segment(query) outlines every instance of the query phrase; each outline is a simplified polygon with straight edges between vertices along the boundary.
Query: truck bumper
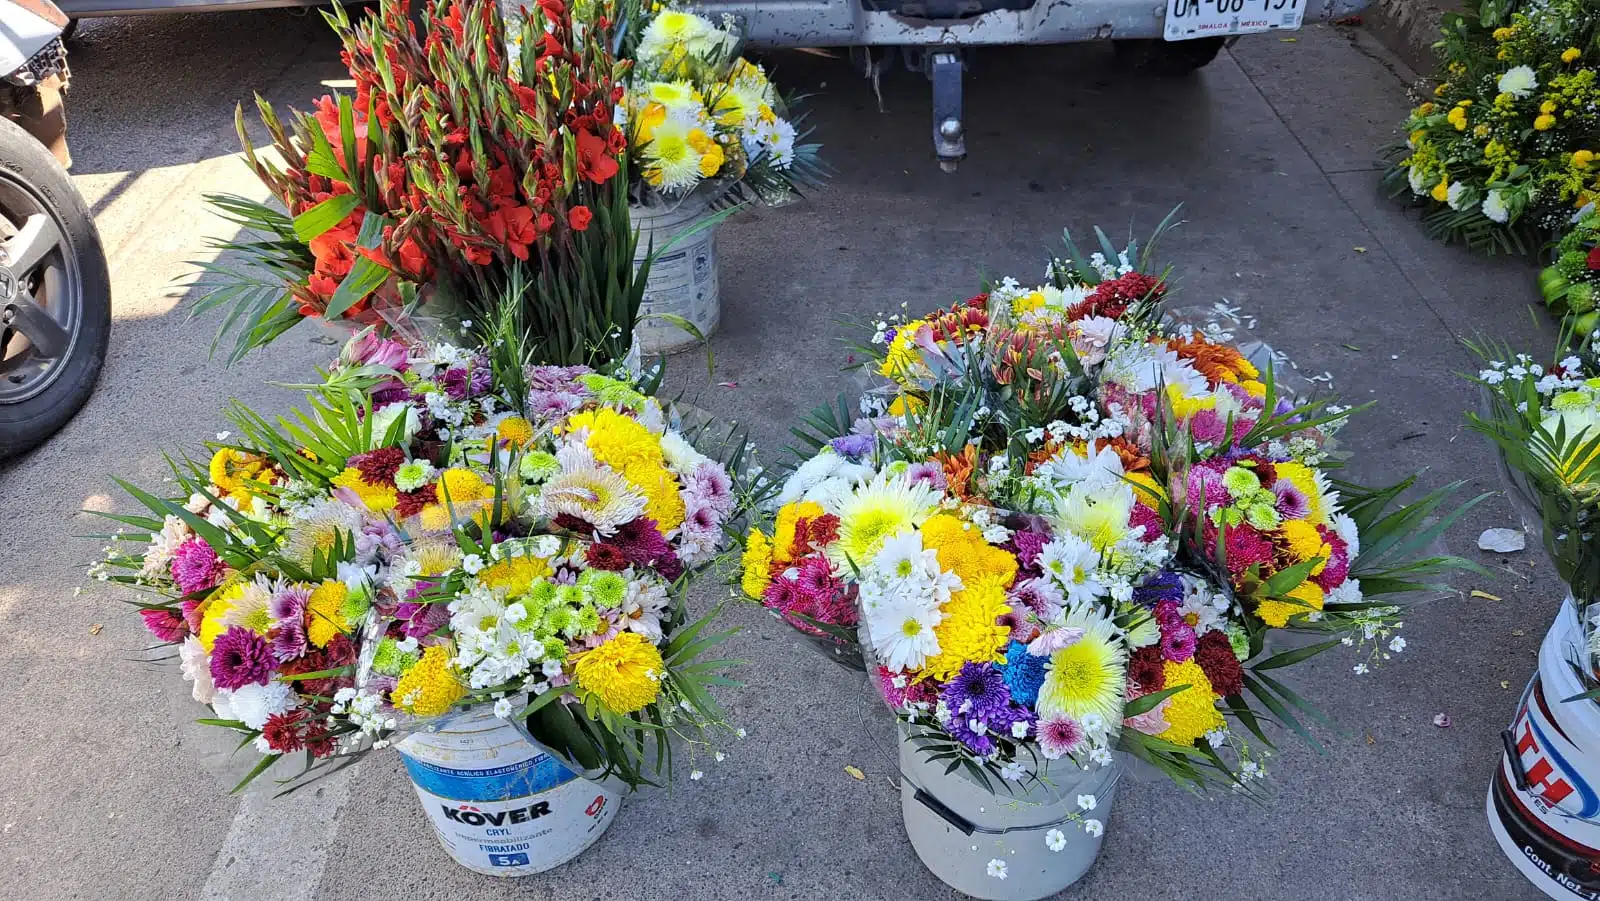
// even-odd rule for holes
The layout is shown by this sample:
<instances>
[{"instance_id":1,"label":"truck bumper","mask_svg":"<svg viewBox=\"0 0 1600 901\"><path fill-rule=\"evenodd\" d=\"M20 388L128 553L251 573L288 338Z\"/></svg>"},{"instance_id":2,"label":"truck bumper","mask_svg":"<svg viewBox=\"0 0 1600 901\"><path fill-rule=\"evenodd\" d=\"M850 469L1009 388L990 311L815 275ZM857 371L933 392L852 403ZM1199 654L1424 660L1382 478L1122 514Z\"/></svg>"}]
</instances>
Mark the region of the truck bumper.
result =
<instances>
[{"instance_id":1,"label":"truck bumper","mask_svg":"<svg viewBox=\"0 0 1600 901\"><path fill-rule=\"evenodd\" d=\"M710 15L732 14L743 18L749 45L771 47L874 46L1055 44L1107 39L1161 38L1167 3L1162 0L1040 0L1026 10L997 10L962 19L924 20L889 12L864 9L860 0L701 0L692 4L697 10ZM1309 0L1305 21L1338 19L1358 12L1368 5L1368 0Z\"/></svg>"}]
</instances>

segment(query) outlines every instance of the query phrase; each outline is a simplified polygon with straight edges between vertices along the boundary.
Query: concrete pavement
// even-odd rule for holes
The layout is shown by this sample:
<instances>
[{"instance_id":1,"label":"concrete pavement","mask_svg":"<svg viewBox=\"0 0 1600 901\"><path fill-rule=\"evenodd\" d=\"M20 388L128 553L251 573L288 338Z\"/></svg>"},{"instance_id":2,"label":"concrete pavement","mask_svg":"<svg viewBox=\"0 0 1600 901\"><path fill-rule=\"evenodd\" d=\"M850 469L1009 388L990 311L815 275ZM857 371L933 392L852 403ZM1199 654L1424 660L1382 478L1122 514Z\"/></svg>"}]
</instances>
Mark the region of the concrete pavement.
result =
<instances>
[{"instance_id":1,"label":"concrete pavement","mask_svg":"<svg viewBox=\"0 0 1600 901\"><path fill-rule=\"evenodd\" d=\"M233 155L232 106L253 90L303 105L344 75L325 27L300 13L262 12L87 22L73 51L72 137L77 179L99 216L117 292L111 356L96 397L62 434L0 475L0 881L9 897L37 899L293 898L752 899L940 899L956 897L922 869L905 841L878 719L862 717L862 682L799 644L758 609L734 609L745 687L723 697L748 736L696 781L630 798L611 833L578 861L543 877L504 883L456 868L436 845L394 754L376 754L308 807L226 796L240 770L223 735L191 723L200 714L173 670L139 662L147 639L119 593L82 577L100 544L72 537L106 529L78 509L129 509L105 474L158 483L163 449L185 449L222 428L221 398L282 410L294 395L269 383L304 381L333 351L307 326L232 370L206 358L213 322L187 323L184 291L171 283L221 225L201 212L202 192L261 192ZM1312 373L1331 372L1346 399L1380 403L1346 432L1357 479L1390 479L1426 467L1429 485L1467 478L1466 494L1499 489L1487 448L1462 427L1472 394L1456 374L1474 365L1456 338L1488 333L1542 352L1548 341L1525 308L1536 299L1529 265L1438 246L1377 192L1375 155L1407 108L1405 67L1361 34L1312 27L1287 43L1274 36L1246 39L1190 82L1145 81L1115 74L1106 47L995 50L973 56L967 86L969 161L947 176L929 158L926 81L904 72L884 79L885 112L842 56L774 55L779 84L806 95L836 179L813 199L785 209L744 213L722 228L723 321L712 379L693 356L674 360L671 380L709 410L745 421L773 457L797 414L852 387L839 322L907 305L919 312L974 293L983 275L1036 279L1063 226L1145 234L1178 201L1188 222L1163 245L1180 278L1178 304L1238 303L1259 320L1256 332ZM1321 757L1287 736L1273 767L1275 796L1265 804L1191 797L1148 775L1124 780L1098 865L1065 899L1536 899L1490 841L1481 806L1498 741L1560 595L1535 553L1486 558L1473 548L1479 529L1512 523L1509 505L1496 498L1448 535L1447 548L1495 567L1495 578L1461 580L1504 601L1451 597L1421 605L1407 624L1408 652L1376 674L1357 678L1337 653L1295 669L1290 681L1342 725Z\"/></svg>"}]
</instances>

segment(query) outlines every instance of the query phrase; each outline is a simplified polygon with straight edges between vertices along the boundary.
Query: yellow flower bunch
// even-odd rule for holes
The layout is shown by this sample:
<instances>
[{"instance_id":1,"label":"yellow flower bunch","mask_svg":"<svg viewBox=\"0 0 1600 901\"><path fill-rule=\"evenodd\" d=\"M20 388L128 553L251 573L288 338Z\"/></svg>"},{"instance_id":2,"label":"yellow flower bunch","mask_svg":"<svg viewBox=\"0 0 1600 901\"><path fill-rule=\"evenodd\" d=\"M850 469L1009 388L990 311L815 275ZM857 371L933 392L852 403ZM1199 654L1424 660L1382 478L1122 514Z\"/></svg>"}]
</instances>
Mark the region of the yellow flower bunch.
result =
<instances>
[{"instance_id":1,"label":"yellow flower bunch","mask_svg":"<svg viewBox=\"0 0 1600 901\"><path fill-rule=\"evenodd\" d=\"M770 583L770 568L773 556L773 547L763 532L756 528L751 528L748 534L741 562L742 569L741 588L746 596L758 600L763 594Z\"/></svg>"},{"instance_id":2,"label":"yellow flower bunch","mask_svg":"<svg viewBox=\"0 0 1600 901\"><path fill-rule=\"evenodd\" d=\"M467 689L451 670L449 653L444 647L436 645L424 649L421 659L401 676L391 694L391 699L396 707L409 713L424 717L437 716L448 712L453 705L467 695Z\"/></svg>"},{"instance_id":3,"label":"yellow flower bunch","mask_svg":"<svg viewBox=\"0 0 1600 901\"><path fill-rule=\"evenodd\" d=\"M958 576L966 586L992 581L1005 587L1014 580L1019 565L1013 555L988 543L979 529L951 514L941 513L931 517L921 525L923 547L935 550L941 568Z\"/></svg>"},{"instance_id":4,"label":"yellow flower bunch","mask_svg":"<svg viewBox=\"0 0 1600 901\"><path fill-rule=\"evenodd\" d=\"M314 589L307 604L307 636L312 645L319 648L326 647L335 636L349 632L351 628L342 611L348 596L348 589L341 580L325 580Z\"/></svg>"},{"instance_id":5,"label":"yellow flower bunch","mask_svg":"<svg viewBox=\"0 0 1600 901\"><path fill-rule=\"evenodd\" d=\"M1156 737L1187 747L1208 733L1225 726L1225 722L1215 705L1216 692L1201 666L1191 658L1181 663L1167 661L1162 664L1166 687L1187 686L1184 690L1175 693L1168 699L1162 712L1168 727Z\"/></svg>"},{"instance_id":6,"label":"yellow flower bunch","mask_svg":"<svg viewBox=\"0 0 1600 901\"><path fill-rule=\"evenodd\" d=\"M969 583L965 589L953 594L950 601L943 605L944 618L934 629L940 650L939 654L928 659L923 669L923 676L945 681L954 677L966 662L1004 662L1003 650L1009 640L1010 628L998 620L1011 611L1006 595L1005 584L993 577L974 583Z\"/></svg>"},{"instance_id":7,"label":"yellow flower bunch","mask_svg":"<svg viewBox=\"0 0 1600 901\"><path fill-rule=\"evenodd\" d=\"M357 495L370 511L380 515L393 511L397 505L398 496L394 487L386 484L373 485L365 481L355 467L348 467L331 480L332 485L348 489Z\"/></svg>"},{"instance_id":8,"label":"yellow flower bunch","mask_svg":"<svg viewBox=\"0 0 1600 901\"><path fill-rule=\"evenodd\" d=\"M665 665L659 650L639 633L622 632L599 646L578 656L574 666L574 678L580 689L592 695L613 712L624 715L633 713L653 703L660 694L660 682L664 675Z\"/></svg>"}]
</instances>

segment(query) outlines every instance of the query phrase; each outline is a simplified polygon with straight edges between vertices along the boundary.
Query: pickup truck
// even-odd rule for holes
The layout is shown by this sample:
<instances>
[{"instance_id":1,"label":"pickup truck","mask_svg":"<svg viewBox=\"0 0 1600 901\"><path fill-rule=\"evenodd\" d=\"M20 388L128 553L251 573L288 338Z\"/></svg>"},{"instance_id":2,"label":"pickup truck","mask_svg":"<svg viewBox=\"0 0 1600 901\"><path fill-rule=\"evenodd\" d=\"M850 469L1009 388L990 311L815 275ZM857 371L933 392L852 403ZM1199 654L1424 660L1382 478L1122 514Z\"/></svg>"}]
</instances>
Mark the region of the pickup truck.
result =
<instances>
[{"instance_id":1,"label":"pickup truck","mask_svg":"<svg viewBox=\"0 0 1600 901\"><path fill-rule=\"evenodd\" d=\"M862 47L871 67L874 53L900 48L908 61L927 75L932 83L932 135L936 155L944 168L952 170L965 153L961 98L963 48L990 45L1051 44L1111 40L1123 62L1159 75L1185 75L1211 62L1225 43L1247 33L1298 29L1305 20L1336 20L1361 11L1370 0L688 0L683 4L703 14L736 16L749 46L777 48L826 47ZM61 9L73 17L318 5L319 0L58 0ZM503 7L521 1L502 0Z\"/></svg>"}]
</instances>

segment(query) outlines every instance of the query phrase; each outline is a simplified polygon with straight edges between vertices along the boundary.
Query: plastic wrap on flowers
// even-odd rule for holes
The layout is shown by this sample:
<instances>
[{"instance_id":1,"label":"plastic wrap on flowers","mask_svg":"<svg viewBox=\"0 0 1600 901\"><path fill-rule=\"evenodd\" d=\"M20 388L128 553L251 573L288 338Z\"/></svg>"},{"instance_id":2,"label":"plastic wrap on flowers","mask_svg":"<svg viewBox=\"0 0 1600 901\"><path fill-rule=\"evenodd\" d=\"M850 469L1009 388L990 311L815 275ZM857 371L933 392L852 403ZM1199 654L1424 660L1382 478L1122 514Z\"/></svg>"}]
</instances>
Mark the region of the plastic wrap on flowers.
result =
<instances>
[{"instance_id":1,"label":"plastic wrap on flowers","mask_svg":"<svg viewBox=\"0 0 1600 901\"><path fill-rule=\"evenodd\" d=\"M697 659L721 638L689 618L681 600L689 578L716 555L722 525L737 503L726 470L667 425L667 411L632 385L581 367L522 367L517 348L474 352L448 345L408 345L364 335L352 342L304 411L274 424L240 406L230 412L242 437L177 475L190 500L162 500L128 486L133 495L162 518L120 517L142 532L127 537L135 551L108 560L107 577L153 589L167 600L140 606L150 631L179 648L197 697L214 704L217 724L245 734L265 756L252 778L284 754L310 749L314 759L378 747L473 705L489 705L500 717L523 716L547 746L587 769L616 775L632 786L646 781L644 735L669 725L681 735L722 722L707 688L720 682L721 663Z\"/></svg>"},{"instance_id":2,"label":"plastic wrap on flowers","mask_svg":"<svg viewBox=\"0 0 1600 901\"><path fill-rule=\"evenodd\" d=\"M1113 748L1125 750L1182 782L1202 784L1211 772L1248 789L1273 745L1261 725L1275 720L1306 731L1292 712L1308 705L1272 671L1342 644L1359 648L1358 674L1402 649L1396 607L1381 595L1429 587L1419 579L1458 564L1451 558L1412 559L1451 519L1425 526L1449 490L1388 510L1411 482L1374 492L1327 477L1329 434L1348 414L1323 400L1294 401L1279 393L1272 366L1258 367L1239 349L1200 330L1165 325L1159 311L1170 279L1150 272L1148 251L1109 249L1051 262L1049 284L1029 289L1008 278L979 297L915 320L883 320L876 330L874 367L893 387L864 418L845 405L820 409L802 423L814 452L777 491L772 528L752 530L746 541L743 591L781 614L802 603L847 626L854 615L880 664L872 672L904 723L938 737L924 749L981 780L1026 778L1031 761L1069 756L1084 762L1108 761ZM1320 635L1317 643L1276 654L1268 649L1272 632Z\"/></svg>"}]
</instances>

